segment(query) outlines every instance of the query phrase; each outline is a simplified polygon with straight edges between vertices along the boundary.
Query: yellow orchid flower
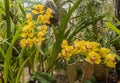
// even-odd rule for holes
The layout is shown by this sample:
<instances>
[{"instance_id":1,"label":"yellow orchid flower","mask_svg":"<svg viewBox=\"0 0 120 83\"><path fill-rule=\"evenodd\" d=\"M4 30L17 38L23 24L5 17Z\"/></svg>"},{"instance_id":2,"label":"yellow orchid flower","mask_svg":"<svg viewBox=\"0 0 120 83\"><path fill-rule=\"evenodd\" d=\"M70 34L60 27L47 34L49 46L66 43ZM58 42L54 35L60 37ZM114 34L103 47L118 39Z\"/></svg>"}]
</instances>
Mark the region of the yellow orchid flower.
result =
<instances>
[{"instance_id":1,"label":"yellow orchid flower","mask_svg":"<svg viewBox=\"0 0 120 83\"><path fill-rule=\"evenodd\" d=\"M109 67L115 67L116 63L115 57L117 56L114 54L109 54L107 55L106 55L104 63Z\"/></svg>"},{"instance_id":2,"label":"yellow orchid flower","mask_svg":"<svg viewBox=\"0 0 120 83\"><path fill-rule=\"evenodd\" d=\"M90 52L87 56L85 60L92 64L100 64L101 61L101 57L98 53L94 52Z\"/></svg>"},{"instance_id":3,"label":"yellow orchid flower","mask_svg":"<svg viewBox=\"0 0 120 83\"><path fill-rule=\"evenodd\" d=\"M26 39L22 39L21 41L20 39L20 45L21 47L25 47L26 46L25 41L26 43Z\"/></svg>"},{"instance_id":4,"label":"yellow orchid flower","mask_svg":"<svg viewBox=\"0 0 120 83\"><path fill-rule=\"evenodd\" d=\"M21 34L21 37L26 38L28 36L28 32L25 32Z\"/></svg>"},{"instance_id":5,"label":"yellow orchid flower","mask_svg":"<svg viewBox=\"0 0 120 83\"><path fill-rule=\"evenodd\" d=\"M61 54L60 52L59 56L63 57L68 61L69 61L71 56L72 56L73 52L72 54L73 50L72 52L73 48L72 46L67 46L66 48L62 49Z\"/></svg>"},{"instance_id":6,"label":"yellow orchid flower","mask_svg":"<svg viewBox=\"0 0 120 83\"><path fill-rule=\"evenodd\" d=\"M101 45L99 43L95 42L90 42L91 46L90 52L91 51L99 51L99 48L97 48Z\"/></svg>"},{"instance_id":7,"label":"yellow orchid flower","mask_svg":"<svg viewBox=\"0 0 120 83\"><path fill-rule=\"evenodd\" d=\"M34 8L34 10L32 10L32 13L35 14L43 13L44 11L44 5L36 5L35 3Z\"/></svg>"},{"instance_id":8,"label":"yellow orchid flower","mask_svg":"<svg viewBox=\"0 0 120 83\"><path fill-rule=\"evenodd\" d=\"M32 47L33 45L33 40L31 38L27 38L25 42L26 46Z\"/></svg>"},{"instance_id":9,"label":"yellow orchid flower","mask_svg":"<svg viewBox=\"0 0 120 83\"><path fill-rule=\"evenodd\" d=\"M32 14L28 13L27 15L26 13L26 18L28 22L32 21Z\"/></svg>"},{"instance_id":10,"label":"yellow orchid flower","mask_svg":"<svg viewBox=\"0 0 120 83\"><path fill-rule=\"evenodd\" d=\"M110 51L110 49L103 47L101 49L100 47L99 53L101 56L105 58L106 56Z\"/></svg>"},{"instance_id":11,"label":"yellow orchid flower","mask_svg":"<svg viewBox=\"0 0 120 83\"><path fill-rule=\"evenodd\" d=\"M74 49L74 54L77 54L83 51L81 50L85 48L82 48L82 45L80 44L84 44L82 42L78 41L74 41L73 48L74 48L73 51Z\"/></svg>"},{"instance_id":12,"label":"yellow orchid flower","mask_svg":"<svg viewBox=\"0 0 120 83\"><path fill-rule=\"evenodd\" d=\"M39 27L39 30L43 32L45 35L47 32L47 26L45 25L43 25Z\"/></svg>"},{"instance_id":13,"label":"yellow orchid flower","mask_svg":"<svg viewBox=\"0 0 120 83\"><path fill-rule=\"evenodd\" d=\"M67 40L63 40L62 44L61 45L62 48L66 48L68 45L68 41Z\"/></svg>"},{"instance_id":14,"label":"yellow orchid flower","mask_svg":"<svg viewBox=\"0 0 120 83\"><path fill-rule=\"evenodd\" d=\"M40 38L42 38L45 34L41 31L37 33L37 37Z\"/></svg>"},{"instance_id":15,"label":"yellow orchid flower","mask_svg":"<svg viewBox=\"0 0 120 83\"><path fill-rule=\"evenodd\" d=\"M52 14L52 10L49 8L48 7L45 13L45 14L48 18L52 18L53 17Z\"/></svg>"}]
</instances>

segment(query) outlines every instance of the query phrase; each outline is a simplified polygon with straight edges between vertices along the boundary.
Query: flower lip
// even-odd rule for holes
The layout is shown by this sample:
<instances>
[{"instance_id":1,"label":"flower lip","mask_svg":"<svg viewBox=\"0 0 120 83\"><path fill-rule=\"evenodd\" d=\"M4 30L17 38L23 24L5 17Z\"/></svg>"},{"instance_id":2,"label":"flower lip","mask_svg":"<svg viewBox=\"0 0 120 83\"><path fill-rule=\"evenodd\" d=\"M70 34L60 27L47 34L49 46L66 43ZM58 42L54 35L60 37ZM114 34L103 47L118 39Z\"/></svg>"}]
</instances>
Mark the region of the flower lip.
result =
<instances>
[{"instance_id":1,"label":"flower lip","mask_svg":"<svg viewBox=\"0 0 120 83\"><path fill-rule=\"evenodd\" d=\"M94 57L90 57L91 61L95 61L96 60L96 56L92 56Z\"/></svg>"}]
</instances>

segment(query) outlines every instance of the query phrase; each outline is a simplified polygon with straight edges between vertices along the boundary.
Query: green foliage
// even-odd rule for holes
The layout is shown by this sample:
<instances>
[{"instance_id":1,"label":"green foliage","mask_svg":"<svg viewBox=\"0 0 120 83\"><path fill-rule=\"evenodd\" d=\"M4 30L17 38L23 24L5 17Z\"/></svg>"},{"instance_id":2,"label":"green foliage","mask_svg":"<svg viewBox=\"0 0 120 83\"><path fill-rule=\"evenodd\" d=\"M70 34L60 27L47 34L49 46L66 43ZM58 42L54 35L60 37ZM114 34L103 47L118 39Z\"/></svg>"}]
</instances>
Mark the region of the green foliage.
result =
<instances>
[{"instance_id":1,"label":"green foliage","mask_svg":"<svg viewBox=\"0 0 120 83\"><path fill-rule=\"evenodd\" d=\"M10 14L10 9L9 4L10 6L9 1L10 0L5 0L5 7L6 17L7 21L6 19L7 27L7 38L8 38L12 37L10 36L11 34L11 27Z\"/></svg>"},{"instance_id":2,"label":"green foliage","mask_svg":"<svg viewBox=\"0 0 120 83\"><path fill-rule=\"evenodd\" d=\"M32 80L35 81L39 81L41 83L56 83L56 82L51 76L46 73L40 72L33 72L30 78L31 82Z\"/></svg>"},{"instance_id":3,"label":"green foliage","mask_svg":"<svg viewBox=\"0 0 120 83\"><path fill-rule=\"evenodd\" d=\"M22 13L22 16L23 14L25 18L26 14L23 8L19 2L19 6Z\"/></svg>"},{"instance_id":4,"label":"green foliage","mask_svg":"<svg viewBox=\"0 0 120 83\"><path fill-rule=\"evenodd\" d=\"M5 12L4 7L4 2L0 1L0 15Z\"/></svg>"},{"instance_id":5,"label":"green foliage","mask_svg":"<svg viewBox=\"0 0 120 83\"><path fill-rule=\"evenodd\" d=\"M75 9L76 9L80 2L83 0L78 0L73 7L69 10L68 14L65 17L61 23L60 25L58 31L57 31L54 33L56 35L56 38L55 39L56 39L56 41L53 48L53 56L56 58L56 57L61 48L60 44L61 45L62 40L64 39L64 34L67 27L68 21L69 21L70 17ZM58 32L57 34L56 32ZM53 57L52 59L54 59ZM57 29L56 30L57 30ZM56 33L56 34L55 33Z\"/></svg>"},{"instance_id":6,"label":"green foliage","mask_svg":"<svg viewBox=\"0 0 120 83\"><path fill-rule=\"evenodd\" d=\"M118 53L120 51L119 48L120 47L120 30L117 28L116 24L111 20L111 18L107 16L105 17L107 18L107 22L106 22L107 27L109 27L110 29L117 33L116 34L119 34L113 38L113 40L111 40L111 42L115 48ZM114 17L117 22L118 25L120 25L120 21L116 17ZM120 61L120 57L118 56L116 57L118 61ZM115 34L115 33L114 33Z\"/></svg>"},{"instance_id":7,"label":"green foliage","mask_svg":"<svg viewBox=\"0 0 120 83\"><path fill-rule=\"evenodd\" d=\"M113 23L112 24L110 19L111 18L107 17L108 22L105 24L114 31L120 36L120 31ZM118 21L118 23L119 23L119 22Z\"/></svg>"},{"instance_id":8,"label":"green foliage","mask_svg":"<svg viewBox=\"0 0 120 83\"><path fill-rule=\"evenodd\" d=\"M88 80L86 80L82 83L96 83L96 79L95 76L90 76L92 77Z\"/></svg>"},{"instance_id":9,"label":"green foliage","mask_svg":"<svg viewBox=\"0 0 120 83\"><path fill-rule=\"evenodd\" d=\"M77 9L77 5L78 7L81 2L82 4L82 0L78 0L74 5L68 12L68 13L65 17L61 22L58 28L56 30L54 26L53 29L55 36L55 40L56 40L54 45L52 54L55 56L51 59L55 58L56 58L56 57L59 52L61 48L61 43L63 39L65 39L69 41L69 42L73 41L78 33L81 33L79 32L86 28L90 25L94 25L94 30L96 30L97 26L96 28L96 25L98 21L103 19L105 16L106 15L99 15L95 16L92 11L94 9L90 9L91 6L88 7L88 12L92 13L88 16L90 17L91 17L91 18L83 20L82 19L81 21L79 16L79 20L75 22L77 22L76 26L74 23L73 25L69 27L68 25L71 20L70 19L72 15L72 13ZM92 36L96 36L94 40L95 40L97 39L97 35L94 35ZM97 33L97 31L92 31L96 33Z\"/></svg>"}]
</instances>

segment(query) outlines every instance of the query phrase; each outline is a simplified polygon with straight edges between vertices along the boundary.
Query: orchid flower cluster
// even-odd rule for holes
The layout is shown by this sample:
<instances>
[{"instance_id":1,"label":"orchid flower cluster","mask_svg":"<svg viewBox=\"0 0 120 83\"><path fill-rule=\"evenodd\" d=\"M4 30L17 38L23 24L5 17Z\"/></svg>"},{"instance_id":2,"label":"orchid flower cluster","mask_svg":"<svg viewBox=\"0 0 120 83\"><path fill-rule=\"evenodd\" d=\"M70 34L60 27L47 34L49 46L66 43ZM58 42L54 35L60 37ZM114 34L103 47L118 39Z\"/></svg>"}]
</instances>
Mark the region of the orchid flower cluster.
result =
<instances>
[{"instance_id":1,"label":"orchid flower cluster","mask_svg":"<svg viewBox=\"0 0 120 83\"><path fill-rule=\"evenodd\" d=\"M69 61L71 57L72 56L79 55L85 58L81 58L88 62L92 64L104 64L108 67L115 67L116 63L115 57L116 59L116 54L112 53L111 53L110 49L105 47L101 47L99 43L95 42L86 41L84 40L78 41L74 41L72 45L69 45L67 40L63 40L62 44L61 45L62 49L60 53L59 52L58 57L62 57L67 61Z\"/></svg>"},{"instance_id":2,"label":"orchid flower cluster","mask_svg":"<svg viewBox=\"0 0 120 83\"><path fill-rule=\"evenodd\" d=\"M32 13L28 13L26 16L27 23L26 24L22 29L22 35L21 33L22 40L21 38L20 43L21 47L27 47L25 46L30 47L32 47L34 45L41 45L42 41L45 40L45 36L47 33L47 28L48 28L47 24L50 24L50 18L54 17L52 15L52 10L49 8L48 7L45 11L44 6L45 5L37 5L35 4L33 8ZM34 17L36 16L37 18Z\"/></svg>"}]
</instances>

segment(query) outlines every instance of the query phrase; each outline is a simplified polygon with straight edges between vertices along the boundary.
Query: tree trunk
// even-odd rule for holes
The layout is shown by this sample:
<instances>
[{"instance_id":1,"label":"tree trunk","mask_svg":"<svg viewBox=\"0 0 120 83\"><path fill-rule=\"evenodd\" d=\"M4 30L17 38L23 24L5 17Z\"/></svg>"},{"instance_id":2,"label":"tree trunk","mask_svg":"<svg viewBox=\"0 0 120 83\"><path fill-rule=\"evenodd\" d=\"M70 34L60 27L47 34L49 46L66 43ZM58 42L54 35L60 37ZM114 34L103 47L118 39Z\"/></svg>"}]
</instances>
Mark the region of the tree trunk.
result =
<instances>
[{"instance_id":1,"label":"tree trunk","mask_svg":"<svg viewBox=\"0 0 120 83\"><path fill-rule=\"evenodd\" d=\"M120 19L120 0L116 0L116 8L115 12L116 10L115 14L116 12L116 17L117 17L119 21ZM118 26L118 29L120 29L120 26Z\"/></svg>"}]
</instances>

